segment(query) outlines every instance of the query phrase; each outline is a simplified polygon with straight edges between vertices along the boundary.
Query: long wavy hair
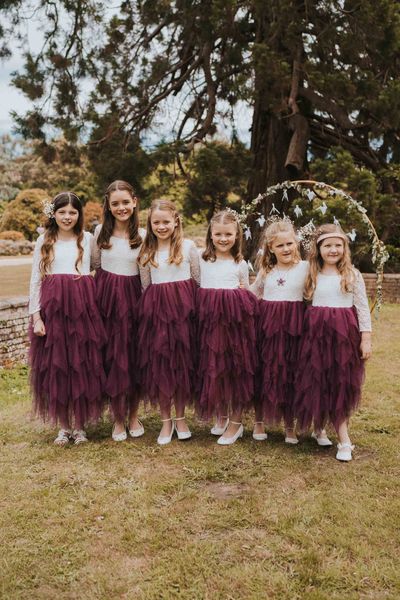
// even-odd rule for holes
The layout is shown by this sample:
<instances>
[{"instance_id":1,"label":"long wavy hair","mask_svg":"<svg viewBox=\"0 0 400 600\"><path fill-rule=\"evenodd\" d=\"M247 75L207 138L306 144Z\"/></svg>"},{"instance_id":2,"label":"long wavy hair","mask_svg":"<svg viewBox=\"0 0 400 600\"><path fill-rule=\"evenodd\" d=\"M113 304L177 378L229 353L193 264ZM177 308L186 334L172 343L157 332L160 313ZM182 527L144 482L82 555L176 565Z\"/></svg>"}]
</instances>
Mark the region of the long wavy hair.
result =
<instances>
[{"instance_id":1,"label":"long wavy hair","mask_svg":"<svg viewBox=\"0 0 400 600\"><path fill-rule=\"evenodd\" d=\"M349 244L347 237L339 226L332 224L322 224L316 230L313 237L308 258L310 266L309 273L306 280L304 294L305 300L311 300L314 294L316 286L317 276L322 270L324 264L320 252L320 247L324 240L317 243L319 236L329 233L335 238L335 233L339 235L340 239L343 239L344 249L344 255L336 265L341 278L341 289L343 293L352 291L355 277L354 270L351 262L351 258Z\"/></svg>"},{"instance_id":2,"label":"long wavy hair","mask_svg":"<svg viewBox=\"0 0 400 600\"><path fill-rule=\"evenodd\" d=\"M104 196L102 226L97 241L98 246L102 249L107 249L111 248L110 238L113 234L115 223L115 219L110 209L110 197L114 191L127 191L131 197L133 201L136 201L136 205L130 218L128 224L129 244L132 249L137 248L142 243L142 239L139 233L139 203L133 188L128 182L121 180L115 180L107 188Z\"/></svg>"},{"instance_id":3,"label":"long wavy hair","mask_svg":"<svg viewBox=\"0 0 400 600\"><path fill-rule=\"evenodd\" d=\"M278 220L272 223L265 229L261 249L262 251L258 263L258 267L265 275L275 267L277 263L276 255L271 251L271 246L279 233L283 233L292 234L296 245L295 258L294 256L295 263L299 262L301 259L299 247L299 242L294 228L291 222L281 219L283 220Z\"/></svg>"},{"instance_id":4,"label":"long wavy hair","mask_svg":"<svg viewBox=\"0 0 400 600\"><path fill-rule=\"evenodd\" d=\"M82 243L84 235L83 230L83 208L80 200L76 194L72 192L61 192L55 196L52 202L54 209L54 213L58 210L70 204L73 208L77 210L79 214L77 222L72 230L76 236L76 242L78 250L78 256L74 266L79 274L79 267L82 263L83 255L83 248ZM51 265L54 260L54 244L57 240L59 229L54 216L47 219L45 226L44 241L41 250L41 260L39 266L40 272L43 277L51 273Z\"/></svg>"},{"instance_id":5,"label":"long wavy hair","mask_svg":"<svg viewBox=\"0 0 400 600\"><path fill-rule=\"evenodd\" d=\"M149 263L154 267L159 267L155 257L158 249L158 240L152 229L151 218L153 211L158 210L166 211L170 212L176 223L174 230L171 237L169 258L167 263L178 265L183 261L183 255L182 251L183 241L183 231L182 220L173 202L167 199L161 198L153 201L149 209L148 214L146 228L146 236L139 253L138 261L141 266L145 266Z\"/></svg>"},{"instance_id":6,"label":"long wavy hair","mask_svg":"<svg viewBox=\"0 0 400 600\"><path fill-rule=\"evenodd\" d=\"M243 236L242 230L238 220L234 214L228 210L222 210L213 215L209 224L206 236L206 247L201 257L206 261L215 262L216 260L216 250L212 238L212 227L216 224L234 224L236 228L236 235L235 242L231 250L231 255L236 263L240 263L243 258L242 252Z\"/></svg>"}]
</instances>

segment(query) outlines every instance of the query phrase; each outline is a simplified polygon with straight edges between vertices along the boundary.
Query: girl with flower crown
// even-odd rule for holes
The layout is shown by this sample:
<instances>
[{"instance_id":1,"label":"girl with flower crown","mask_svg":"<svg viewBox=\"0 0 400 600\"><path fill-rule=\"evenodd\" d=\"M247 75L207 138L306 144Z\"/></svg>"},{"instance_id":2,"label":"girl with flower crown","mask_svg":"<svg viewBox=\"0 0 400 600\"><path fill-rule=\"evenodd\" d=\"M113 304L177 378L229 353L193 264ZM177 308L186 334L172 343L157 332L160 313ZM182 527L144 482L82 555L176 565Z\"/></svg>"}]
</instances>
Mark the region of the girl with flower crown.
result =
<instances>
[{"instance_id":1,"label":"girl with flower crown","mask_svg":"<svg viewBox=\"0 0 400 600\"><path fill-rule=\"evenodd\" d=\"M221 445L230 445L243 436L242 412L252 407L254 391L254 379L256 367L256 341L255 318L257 310L257 300L249 290L248 266L242 255L242 231L236 213L230 210L225 210L213 215L209 225L206 238L206 249L200 255L200 287L197 298L197 304L199 347L199 368L198 379L200 387L197 403L197 410L201 417L207 419L214 416L217 421L210 433L220 436L217 443Z\"/></svg>"},{"instance_id":2,"label":"girl with flower crown","mask_svg":"<svg viewBox=\"0 0 400 600\"><path fill-rule=\"evenodd\" d=\"M339 226L331 224L320 225L315 233L309 257L310 268L305 287L305 298L313 303L306 310L304 335L301 343L296 386L295 411L299 426L305 430L313 422L315 427L321 429L329 422L335 427L339 440L336 459L347 462L351 460L353 447L348 432L348 419L359 403L364 373L364 363L371 355L371 321L364 281L359 271L352 266L348 239Z\"/></svg>"},{"instance_id":3,"label":"girl with flower crown","mask_svg":"<svg viewBox=\"0 0 400 600\"><path fill-rule=\"evenodd\" d=\"M257 326L260 369L256 402L256 421L253 434L254 440L267 440L264 424L264 420L269 424L279 423L283 420L285 428L285 443L297 445L298 441L295 431L293 407L295 389L294 385L295 375L298 369L299 345L303 329L304 308L303 293L308 270L308 263L301 260L298 241L292 223L287 219L277 219L268 226L264 233L258 276L251 288L260 300L260 313ZM318 431L318 438L330 444L324 432Z\"/></svg>"},{"instance_id":4,"label":"girl with flower crown","mask_svg":"<svg viewBox=\"0 0 400 600\"><path fill-rule=\"evenodd\" d=\"M103 209L103 222L95 230L95 241L93 257L93 264L96 269L96 289L97 299L107 336L107 340L103 350L106 379L104 390L106 396L110 403L114 422L112 437L115 442L127 440L127 423L130 436L134 438L142 436L145 430L138 418L138 408L140 396L137 357L137 305L142 292L137 259L145 233L144 229L139 231L138 200L131 185L123 180L116 180L109 185L106 191Z\"/></svg>"},{"instance_id":5,"label":"girl with flower crown","mask_svg":"<svg viewBox=\"0 0 400 600\"><path fill-rule=\"evenodd\" d=\"M187 440L192 436L185 420L185 408L192 400L194 392L195 362L195 300L198 277L198 254L193 241L184 238L181 218L174 204L166 198L152 201L148 214L146 236L140 250L138 259L142 284L144 291L139 303L138 318L138 341L139 353L138 360L141 382L144 392L154 406L159 407L163 425L157 440L158 444L163 445L170 443L175 431L179 440ZM176 417L172 419L171 410L174 405Z\"/></svg>"},{"instance_id":6,"label":"girl with flower crown","mask_svg":"<svg viewBox=\"0 0 400 600\"><path fill-rule=\"evenodd\" d=\"M105 334L95 299L95 283L91 274L91 251L93 236L83 230L83 210L79 199L73 192L61 192L46 207L47 220L44 234L40 235L36 243L31 277L29 311L31 318L30 335L31 339L30 358L32 387L35 411L44 418L59 423L61 427L55 440L56 445L65 445L72 439L76 445L86 441L85 425L91 420L95 421L101 414L102 404L101 397L104 374L102 364L101 348L105 338Z\"/></svg>"}]
</instances>

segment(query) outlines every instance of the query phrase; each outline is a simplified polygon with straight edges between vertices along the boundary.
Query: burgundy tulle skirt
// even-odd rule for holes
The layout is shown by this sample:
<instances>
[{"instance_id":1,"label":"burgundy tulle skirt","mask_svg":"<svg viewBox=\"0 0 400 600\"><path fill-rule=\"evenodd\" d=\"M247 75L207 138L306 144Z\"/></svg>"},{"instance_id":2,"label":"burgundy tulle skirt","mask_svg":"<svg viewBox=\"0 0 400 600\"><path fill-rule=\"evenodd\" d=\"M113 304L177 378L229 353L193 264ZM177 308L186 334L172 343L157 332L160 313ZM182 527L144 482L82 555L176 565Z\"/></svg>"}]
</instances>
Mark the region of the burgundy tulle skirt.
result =
<instances>
[{"instance_id":1,"label":"burgundy tulle skirt","mask_svg":"<svg viewBox=\"0 0 400 600\"><path fill-rule=\"evenodd\" d=\"M313 423L316 429L322 428L329 423L333 424L336 428L348 418L357 406L360 400L362 383L364 379L364 363L360 356L361 335L359 329L356 308L308 307L305 316L305 332L300 348L300 357L296 385L295 411L300 428L306 431Z\"/></svg>"},{"instance_id":2,"label":"burgundy tulle skirt","mask_svg":"<svg viewBox=\"0 0 400 600\"><path fill-rule=\"evenodd\" d=\"M100 269L98 269L95 276L97 302L106 332L106 343L103 350L104 364L106 375L103 391L110 402L114 420L123 421L129 416L129 412L136 409L139 403L140 393L137 359L137 306L141 293L140 275L129 276L119 275Z\"/></svg>"},{"instance_id":3,"label":"burgundy tulle skirt","mask_svg":"<svg viewBox=\"0 0 400 600\"><path fill-rule=\"evenodd\" d=\"M260 300L257 330L259 357L260 361L256 403L260 403L260 413L267 423L278 423L283 419L285 423L291 424L293 417L293 408L295 388L295 377L298 367L299 347L303 329L305 305L302 301L272 301Z\"/></svg>"},{"instance_id":4,"label":"burgundy tulle skirt","mask_svg":"<svg viewBox=\"0 0 400 600\"><path fill-rule=\"evenodd\" d=\"M195 302L197 285L192 279L180 281L150 285L144 292L139 302L138 309L139 324L138 329L138 337L140 380L145 396L154 405L168 410L173 404L180 409L192 402L194 392L196 343Z\"/></svg>"},{"instance_id":5,"label":"burgundy tulle skirt","mask_svg":"<svg viewBox=\"0 0 400 600\"><path fill-rule=\"evenodd\" d=\"M102 346L105 340L105 334L95 298L95 283L93 277L89 275L80 276L66 275L47 275L41 284L41 316L46 328L46 335L42 337L34 335L30 330L31 344L30 352L31 382L35 411L45 419L49 419L54 423L59 422L63 425L74 422L76 428L81 429L87 422L98 420L102 411L102 387L105 379L102 361Z\"/></svg>"},{"instance_id":6,"label":"burgundy tulle skirt","mask_svg":"<svg viewBox=\"0 0 400 600\"><path fill-rule=\"evenodd\" d=\"M198 290L197 302L199 351L198 384L199 390L196 409L202 419L207 419L214 415L221 416L227 415L233 411L246 410L252 407L254 392L254 381L257 361L255 320L259 303L252 293L244 289L206 289L202 288Z\"/></svg>"}]
</instances>

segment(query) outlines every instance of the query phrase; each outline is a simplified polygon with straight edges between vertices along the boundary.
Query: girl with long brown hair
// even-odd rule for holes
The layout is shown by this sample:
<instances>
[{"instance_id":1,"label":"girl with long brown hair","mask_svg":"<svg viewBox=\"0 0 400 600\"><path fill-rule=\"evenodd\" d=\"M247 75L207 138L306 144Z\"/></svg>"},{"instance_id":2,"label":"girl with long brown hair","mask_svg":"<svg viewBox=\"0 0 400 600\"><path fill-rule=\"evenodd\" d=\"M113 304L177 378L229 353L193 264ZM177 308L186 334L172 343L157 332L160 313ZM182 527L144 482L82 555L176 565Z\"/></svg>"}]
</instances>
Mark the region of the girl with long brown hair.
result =
<instances>
[{"instance_id":1,"label":"girl with long brown hair","mask_svg":"<svg viewBox=\"0 0 400 600\"><path fill-rule=\"evenodd\" d=\"M305 288L305 298L313 303L306 310L304 332L301 344L296 387L295 411L300 427L305 430L313 423L317 430L330 423L335 427L339 440L336 459L347 462L351 460L353 447L348 432L348 419L359 403L364 373L364 361L371 356L371 321L364 281L359 271L352 266L348 239L339 226L325 223L316 230L309 257L310 269Z\"/></svg>"},{"instance_id":2,"label":"girl with long brown hair","mask_svg":"<svg viewBox=\"0 0 400 600\"><path fill-rule=\"evenodd\" d=\"M159 407L163 424L157 441L160 445L169 444L175 431L180 441L190 438L191 434L185 421L185 406L191 402L194 391L195 369L195 305L196 283L199 277L198 268L198 255L194 242L183 238L182 220L174 204L166 199L159 199L152 202L148 213L146 237L139 253L139 268L144 292L139 304L139 334L138 338L140 375L144 391L152 403ZM176 418L172 421L171 412L173 404L175 408Z\"/></svg>"},{"instance_id":3,"label":"girl with long brown hair","mask_svg":"<svg viewBox=\"0 0 400 600\"><path fill-rule=\"evenodd\" d=\"M137 306L141 293L141 286L137 260L141 244L145 234L145 230L139 230L139 209L138 200L132 187L128 182L117 180L109 185L105 193L102 224L97 227L94 234L96 242L92 259L96 270L96 295L107 337L103 351L106 380L103 390L111 406L111 410L114 421L112 436L113 440L119 442L127 439L127 428L131 437L138 437L144 434L143 424L138 420L138 409L140 394L137 359Z\"/></svg>"},{"instance_id":4,"label":"girl with long brown hair","mask_svg":"<svg viewBox=\"0 0 400 600\"><path fill-rule=\"evenodd\" d=\"M29 312L31 316L31 346L30 351L31 379L35 410L44 418L59 423L61 427L54 443L65 446L72 439L76 445L86 441L85 426L88 421L95 421L101 414L101 388L104 378L101 350L105 335L95 298L95 283L91 274L91 248L94 236L83 230L83 210L79 199L73 192L62 192L44 206L47 217L45 232L36 241L31 278Z\"/></svg>"},{"instance_id":5,"label":"girl with long brown hair","mask_svg":"<svg viewBox=\"0 0 400 600\"><path fill-rule=\"evenodd\" d=\"M211 430L211 434L220 436L217 443L221 445L231 445L243 435L242 412L252 407L256 361L256 341L255 318L257 310L257 300L249 290L249 279L248 266L242 255L242 231L236 213L231 210L223 210L212 217L208 229L206 239L206 248L200 259L200 286L197 299L197 310L199 326L199 393L197 410L202 418L216 417L216 424Z\"/></svg>"},{"instance_id":6,"label":"girl with long brown hair","mask_svg":"<svg viewBox=\"0 0 400 600\"><path fill-rule=\"evenodd\" d=\"M259 272L252 289L260 300L258 326L258 345L260 361L260 371L258 379L258 391L255 404L256 419L253 436L257 440L267 439L264 424L278 424L283 420L285 428L285 443L297 445L298 441L295 431L293 408L294 396L294 381L297 368L299 345L303 329L304 308L303 293L308 270L308 263L301 260L298 240L292 223L285 219L279 219L267 226L264 233L259 265Z\"/></svg>"}]
</instances>

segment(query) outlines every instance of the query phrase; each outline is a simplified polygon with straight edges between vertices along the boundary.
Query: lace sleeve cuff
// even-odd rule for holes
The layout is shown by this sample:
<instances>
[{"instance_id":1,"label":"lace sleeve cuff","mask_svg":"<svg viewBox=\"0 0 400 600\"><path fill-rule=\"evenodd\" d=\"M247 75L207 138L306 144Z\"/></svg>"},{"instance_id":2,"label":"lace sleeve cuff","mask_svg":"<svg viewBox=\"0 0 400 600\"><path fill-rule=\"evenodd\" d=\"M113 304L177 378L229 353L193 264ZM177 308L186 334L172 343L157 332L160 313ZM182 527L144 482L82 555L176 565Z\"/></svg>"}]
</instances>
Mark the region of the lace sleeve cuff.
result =
<instances>
[{"instance_id":1,"label":"lace sleeve cuff","mask_svg":"<svg viewBox=\"0 0 400 600\"><path fill-rule=\"evenodd\" d=\"M259 271L255 280L251 286L250 287L250 292L251 290L253 294L255 294L258 299L262 298L263 294L265 278L262 272L260 271Z\"/></svg>"},{"instance_id":2,"label":"lace sleeve cuff","mask_svg":"<svg viewBox=\"0 0 400 600\"><path fill-rule=\"evenodd\" d=\"M354 299L354 304L357 312L360 332L372 332L372 327L371 318L367 294L364 280L361 274L358 270L355 270L355 276L354 293L353 291Z\"/></svg>"},{"instance_id":3,"label":"lace sleeve cuff","mask_svg":"<svg viewBox=\"0 0 400 600\"><path fill-rule=\"evenodd\" d=\"M41 283L42 279L40 271L41 252L41 248L43 243L43 238L41 235L36 242L34 253L33 260L30 284L29 303L29 314L31 315L39 311L40 311L40 299Z\"/></svg>"},{"instance_id":4,"label":"lace sleeve cuff","mask_svg":"<svg viewBox=\"0 0 400 600\"><path fill-rule=\"evenodd\" d=\"M200 275L199 252L197 247L193 244L190 248L189 252L190 270L192 279L194 279L199 286L200 284Z\"/></svg>"},{"instance_id":5,"label":"lace sleeve cuff","mask_svg":"<svg viewBox=\"0 0 400 600\"><path fill-rule=\"evenodd\" d=\"M147 266L141 266L139 263L139 271L141 283L143 290L145 290L151 283L151 273L149 264L145 265Z\"/></svg>"},{"instance_id":6,"label":"lace sleeve cuff","mask_svg":"<svg viewBox=\"0 0 400 600\"><path fill-rule=\"evenodd\" d=\"M97 243L98 237L101 230L101 225L98 225L95 230L94 234L90 241L91 241L91 270L98 270L101 266L101 251Z\"/></svg>"},{"instance_id":7,"label":"lace sleeve cuff","mask_svg":"<svg viewBox=\"0 0 400 600\"><path fill-rule=\"evenodd\" d=\"M240 265L239 268L239 279L240 287L244 288L245 289L250 290L249 277L249 268L247 262L243 260Z\"/></svg>"}]
</instances>

